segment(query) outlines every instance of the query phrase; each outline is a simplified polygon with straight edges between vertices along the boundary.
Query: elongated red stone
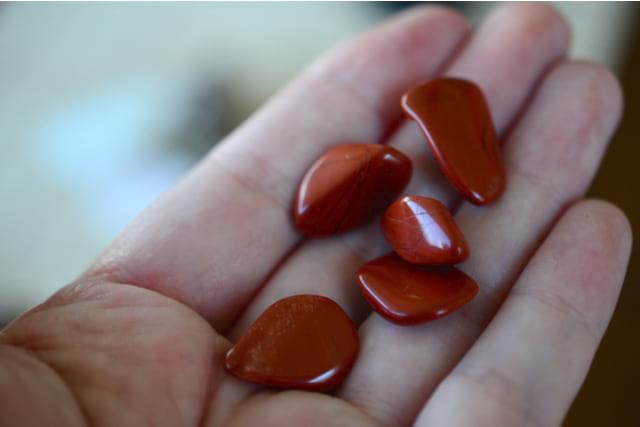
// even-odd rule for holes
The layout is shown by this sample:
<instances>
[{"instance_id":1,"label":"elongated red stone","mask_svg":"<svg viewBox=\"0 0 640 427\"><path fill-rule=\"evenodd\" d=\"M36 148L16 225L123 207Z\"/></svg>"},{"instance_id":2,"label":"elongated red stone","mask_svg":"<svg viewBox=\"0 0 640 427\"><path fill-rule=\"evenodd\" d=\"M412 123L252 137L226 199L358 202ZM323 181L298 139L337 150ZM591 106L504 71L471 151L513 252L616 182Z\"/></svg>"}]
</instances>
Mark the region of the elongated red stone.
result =
<instances>
[{"instance_id":1,"label":"elongated red stone","mask_svg":"<svg viewBox=\"0 0 640 427\"><path fill-rule=\"evenodd\" d=\"M469 256L468 248L464 237L447 208L436 199L412 195L400 199L389 206L383 216L381 224L384 236L394 251L406 261L418 264L453 264L461 262Z\"/></svg>"},{"instance_id":2,"label":"elongated red stone","mask_svg":"<svg viewBox=\"0 0 640 427\"><path fill-rule=\"evenodd\" d=\"M499 147L486 100L479 87L469 81L452 78L438 78L408 91L402 98L402 106L406 113L418 123L441 169L453 186L471 202L480 205L486 204L498 198L505 188L505 174Z\"/></svg>"},{"instance_id":3,"label":"elongated red stone","mask_svg":"<svg viewBox=\"0 0 640 427\"><path fill-rule=\"evenodd\" d=\"M361 291L365 298L376 312L393 323L409 325L420 323L435 319L451 313L472 299L478 293L478 287L475 281L461 271L452 266L419 266L407 263L394 254L388 254L363 265L358 271L356 277Z\"/></svg>"},{"instance_id":4,"label":"elongated red stone","mask_svg":"<svg viewBox=\"0 0 640 427\"><path fill-rule=\"evenodd\" d=\"M359 347L359 339L351 321L342 309L333 301L326 297L315 295L296 295L279 300L267 309L228 352L225 359L225 369L232 374L246 381L276 387L321 391L331 390L339 385L348 373L357 355Z\"/></svg>"},{"instance_id":5,"label":"elongated red stone","mask_svg":"<svg viewBox=\"0 0 640 427\"><path fill-rule=\"evenodd\" d=\"M296 227L306 236L326 236L346 231L361 225L370 219L406 187L412 172L412 165L408 157L393 148L378 144L351 143L335 146L323 154L311 167L302 180L293 203L293 217Z\"/></svg>"}]
</instances>

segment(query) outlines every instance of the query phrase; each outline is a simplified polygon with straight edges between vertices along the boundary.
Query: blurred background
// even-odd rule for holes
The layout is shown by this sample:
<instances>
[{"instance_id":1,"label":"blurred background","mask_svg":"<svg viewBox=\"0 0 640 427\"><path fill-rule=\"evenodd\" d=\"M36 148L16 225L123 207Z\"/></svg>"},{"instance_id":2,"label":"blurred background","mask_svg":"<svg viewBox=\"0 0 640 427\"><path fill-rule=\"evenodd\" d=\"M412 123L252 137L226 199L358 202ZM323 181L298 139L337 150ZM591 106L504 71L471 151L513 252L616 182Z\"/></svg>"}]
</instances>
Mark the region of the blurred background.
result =
<instances>
[{"instance_id":1,"label":"blurred background","mask_svg":"<svg viewBox=\"0 0 640 427\"><path fill-rule=\"evenodd\" d=\"M366 3L192 4L36 4L0 3L0 326L76 277L138 212L317 55L411 4ZM561 3L556 5L565 13L575 32L572 55L603 62L613 68L622 79L626 100L625 117L590 192L619 204L630 217L637 235L640 228L640 169L636 164L640 151L635 141L640 133L640 6L628 3ZM640 328L640 289L640 258L635 250L621 301L591 372L567 420L566 426L640 426L637 389L640 382L640 346L635 334ZM449 3L475 23L494 5L490 3Z\"/></svg>"}]
</instances>

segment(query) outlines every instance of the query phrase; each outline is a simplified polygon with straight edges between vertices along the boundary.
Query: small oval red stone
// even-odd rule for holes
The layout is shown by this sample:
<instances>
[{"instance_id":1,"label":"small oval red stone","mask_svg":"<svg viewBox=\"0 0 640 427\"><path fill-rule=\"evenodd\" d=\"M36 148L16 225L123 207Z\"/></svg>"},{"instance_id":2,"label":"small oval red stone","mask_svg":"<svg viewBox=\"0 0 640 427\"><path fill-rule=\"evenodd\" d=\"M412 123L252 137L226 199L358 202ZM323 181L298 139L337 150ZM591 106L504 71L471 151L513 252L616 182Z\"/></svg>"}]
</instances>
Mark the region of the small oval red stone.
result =
<instances>
[{"instance_id":1,"label":"small oval red stone","mask_svg":"<svg viewBox=\"0 0 640 427\"><path fill-rule=\"evenodd\" d=\"M376 312L393 323L408 325L420 323L435 319L451 313L472 299L478 293L478 287L475 281L458 269L452 266L419 266L407 263L392 253L376 259L362 266L358 271L356 277L361 291L365 298Z\"/></svg>"},{"instance_id":2,"label":"small oval red stone","mask_svg":"<svg viewBox=\"0 0 640 427\"><path fill-rule=\"evenodd\" d=\"M438 78L408 91L402 98L402 106L406 113L418 123L441 169L453 186L473 203L481 205L486 204L498 198L505 188L505 174L499 147L486 100L479 87L470 81L453 78Z\"/></svg>"},{"instance_id":3,"label":"small oval red stone","mask_svg":"<svg viewBox=\"0 0 640 427\"><path fill-rule=\"evenodd\" d=\"M307 236L326 236L346 231L361 225L370 219L405 188L411 176L412 166L409 158L397 150L380 144L351 143L339 145L328 150L313 164L302 180L293 203L293 216L296 227Z\"/></svg>"},{"instance_id":4,"label":"small oval red stone","mask_svg":"<svg viewBox=\"0 0 640 427\"><path fill-rule=\"evenodd\" d=\"M331 299L316 295L297 295L282 299L271 305L254 323L228 352L225 359L225 369L232 374L244 380L268 386L319 391L331 390L339 385L348 373L358 353L359 341L356 330L345 312Z\"/></svg>"},{"instance_id":5,"label":"small oval red stone","mask_svg":"<svg viewBox=\"0 0 640 427\"><path fill-rule=\"evenodd\" d=\"M453 264L458 263L466 259L469 253L465 238L455 222L450 212L442 203L432 198L411 195L400 199L389 206L383 216L381 224L384 236L394 251L407 262L418 264Z\"/></svg>"}]
</instances>

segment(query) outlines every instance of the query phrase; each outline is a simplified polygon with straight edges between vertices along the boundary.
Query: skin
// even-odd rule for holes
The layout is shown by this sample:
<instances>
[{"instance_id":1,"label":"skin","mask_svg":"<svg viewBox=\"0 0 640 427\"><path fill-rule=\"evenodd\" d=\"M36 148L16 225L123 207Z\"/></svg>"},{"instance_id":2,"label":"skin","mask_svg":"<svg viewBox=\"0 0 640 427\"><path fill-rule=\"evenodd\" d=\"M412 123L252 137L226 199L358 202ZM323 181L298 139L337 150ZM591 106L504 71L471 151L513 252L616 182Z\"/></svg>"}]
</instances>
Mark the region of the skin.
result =
<instances>
[{"instance_id":1,"label":"skin","mask_svg":"<svg viewBox=\"0 0 640 427\"><path fill-rule=\"evenodd\" d=\"M601 66L564 59L570 34L565 21L546 4L519 4L500 7L472 34L461 16L439 8L417 8L328 53L225 140L176 185L138 217L92 267L77 280L9 325L0 336L0 425L80 425L369 426L376 425L461 426L560 425L586 374L618 299L631 247L631 231L624 214L607 202L582 199L621 114L621 91L613 75ZM456 220L468 241L472 257L460 267L479 282L481 293L466 308L434 322L416 327L397 327L372 314L355 287L353 274L362 263L386 251L377 223L336 239L304 241L292 227L289 206L299 180L313 160L330 145L352 140L389 143L408 154L417 166L408 193L436 197L456 211ZM359 327L363 351L344 384L332 396L307 392L266 390L234 379L222 370L222 360L229 346L268 305L283 296L310 292L326 295L340 304ZM508 185L500 201L483 208L464 203L441 177L415 124L402 119L399 98L406 89L439 73L476 80L486 94L503 149Z\"/></svg>"}]
</instances>

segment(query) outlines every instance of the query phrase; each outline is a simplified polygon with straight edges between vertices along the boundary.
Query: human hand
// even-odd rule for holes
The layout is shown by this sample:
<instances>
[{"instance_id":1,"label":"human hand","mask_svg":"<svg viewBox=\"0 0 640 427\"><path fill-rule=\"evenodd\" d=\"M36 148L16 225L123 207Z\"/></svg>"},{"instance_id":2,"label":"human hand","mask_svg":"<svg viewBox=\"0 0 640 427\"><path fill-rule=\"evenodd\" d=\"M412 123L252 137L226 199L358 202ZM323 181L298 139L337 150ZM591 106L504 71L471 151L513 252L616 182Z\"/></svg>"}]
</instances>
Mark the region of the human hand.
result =
<instances>
[{"instance_id":1,"label":"human hand","mask_svg":"<svg viewBox=\"0 0 640 427\"><path fill-rule=\"evenodd\" d=\"M194 170L142 214L84 275L41 305L22 316L0 333L0 425L151 425L298 426L441 425L454 426L559 425L580 386L615 306L630 250L631 230L622 212L602 201L578 201L588 186L621 113L621 92L613 76L600 66L563 59L570 35L564 21L545 4L501 6L468 40L466 22L450 11L430 7L411 11L325 56L215 149ZM359 265L387 250L376 223L338 238L304 241L291 225L290 201L305 170L326 147L346 141L387 142L411 156L415 174L407 192L435 197L456 210L456 219L470 246L471 258L460 267L479 282L481 293L466 307L442 319L415 327L394 326L372 313L360 295L353 277ZM288 294L324 294L339 303L359 327L361 352L350 375L333 396L309 392L268 390L236 380L221 368L228 347L267 306ZM502 140L508 187L500 200L483 208L464 203L441 176L415 123L401 120L400 95L412 86L443 72L476 81L486 94L496 128Z\"/></svg>"}]
</instances>

